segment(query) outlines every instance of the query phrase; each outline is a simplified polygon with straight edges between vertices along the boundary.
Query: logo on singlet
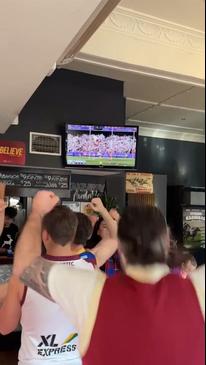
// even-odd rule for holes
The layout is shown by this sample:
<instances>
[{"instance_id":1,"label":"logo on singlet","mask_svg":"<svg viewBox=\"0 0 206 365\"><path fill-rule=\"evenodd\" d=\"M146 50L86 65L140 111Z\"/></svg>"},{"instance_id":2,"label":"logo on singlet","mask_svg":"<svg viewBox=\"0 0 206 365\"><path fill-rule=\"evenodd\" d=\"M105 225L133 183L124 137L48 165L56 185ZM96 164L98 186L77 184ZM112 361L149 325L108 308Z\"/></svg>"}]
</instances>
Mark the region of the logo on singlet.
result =
<instances>
[{"instance_id":1,"label":"logo on singlet","mask_svg":"<svg viewBox=\"0 0 206 365\"><path fill-rule=\"evenodd\" d=\"M74 339L78 337L77 333L68 336L61 346L56 341L56 334L54 334L46 336L41 335L41 341L37 347L38 347L38 355L42 357L48 357L60 354L67 352L73 352L77 349L77 345L71 343Z\"/></svg>"},{"instance_id":2,"label":"logo on singlet","mask_svg":"<svg viewBox=\"0 0 206 365\"><path fill-rule=\"evenodd\" d=\"M55 344L56 335L48 335L47 337L43 336L41 336L42 342L37 346L40 347L44 347L42 346L49 347L57 347L58 345L59 344Z\"/></svg>"}]
</instances>

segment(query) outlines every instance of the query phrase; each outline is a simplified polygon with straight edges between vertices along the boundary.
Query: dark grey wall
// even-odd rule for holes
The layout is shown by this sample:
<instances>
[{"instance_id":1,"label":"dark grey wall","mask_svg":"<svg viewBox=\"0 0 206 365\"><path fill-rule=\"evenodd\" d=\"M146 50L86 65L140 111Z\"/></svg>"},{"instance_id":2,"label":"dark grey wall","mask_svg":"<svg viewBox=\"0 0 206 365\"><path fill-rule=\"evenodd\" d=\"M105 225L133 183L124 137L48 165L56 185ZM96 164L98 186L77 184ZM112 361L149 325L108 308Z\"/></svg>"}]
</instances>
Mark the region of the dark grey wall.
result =
<instances>
[{"instance_id":1,"label":"dark grey wall","mask_svg":"<svg viewBox=\"0 0 206 365\"><path fill-rule=\"evenodd\" d=\"M118 203L118 207L121 212L125 206L125 187L126 189L125 182L125 174L123 173L120 174L114 175L110 175L108 179L107 180L106 185L108 196L110 196L115 197Z\"/></svg>"},{"instance_id":2,"label":"dark grey wall","mask_svg":"<svg viewBox=\"0 0 206 365\"><path fill-rule=\"evenodd\" d=\"M31 166L35 166L61 168L64 167L64 159L59 157L29 154L29 131L64 135L65 122L69 122L73 123L84 122L104 124L105 122L109 125L113 123L123 125L125 120L125 100L123 96L123 82L100 77L93 76L81 73L64 70L57 70L52 76L45 79L23 109L19 118L20 122L19 126L11 126L4 135L0 135L0 139L25 141L27 145L27 154L26 165Z\"/></svg>"},{"instance_id":3,"label":"dark grey wall","mask_svg":"<svg viewBox=\"0 0 206 365\"><path fill-rule=\"evenodd\" d=\"M167 209L167 176L165 175L154 175L154 179L153 181L155 198L155 202L157 206L162 212L166 217Z\"/></svg>"},{"instance_id":4,"label":"dark grey wall","mask_svg":"<svg viewBox=\"0 0 206 365\"><path fill-rule=\"evenodd\" d=\"M27 145L27 166L36 166L58 168L64 167L64 159L60 157L55 157L29 154L29 132L33 131L47 133L64 134L64 126L65 122L86 122L104 124L116 124L123 125L125 121L125 100L123 96L123 83L119 81L109 79L66 70L57 70L52 76L45 79L23 109L20 115L20 125L10 127L5 135L0 135L0 139L25 141ZM204 148L204 144L186 142L155 138L139 137L138 152L138 170L144 172L151 172L155 174L163 174L168 176L168 185L205 186Z\"/></svg>"},{"instance_id":5,"label":"dark grey wall","mask_svg":"<svg viewBox=\"0 0 206 365\"><path fill-rule=\"evenodd\" d=\"M139 147L138 170L141 172L149 172L157 174L166 174L168 185L179 185L199 187L205 187L205 144L165 139L145 137L139 137Z\"/></svg>"}]
</instances>

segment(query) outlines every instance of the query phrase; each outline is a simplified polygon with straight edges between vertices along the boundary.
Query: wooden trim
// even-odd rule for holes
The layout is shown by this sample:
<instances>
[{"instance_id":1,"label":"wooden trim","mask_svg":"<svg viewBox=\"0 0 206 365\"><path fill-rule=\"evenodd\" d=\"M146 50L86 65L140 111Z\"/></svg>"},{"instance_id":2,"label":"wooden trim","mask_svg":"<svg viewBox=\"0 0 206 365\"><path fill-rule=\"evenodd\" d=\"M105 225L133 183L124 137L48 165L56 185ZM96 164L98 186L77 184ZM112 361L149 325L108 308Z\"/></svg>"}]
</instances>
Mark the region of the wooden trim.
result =
<instances>
[{"instance_id":1,"label":"wooden trim","mask_svg":"<svg viewBox=\"0 0 206 365\"><path fill-rule=\"evenodd\" d=\"M155 194L128 194L128 206L144 206L148 205L151 206L155 206Z\"/></svg>"}]
</instances>

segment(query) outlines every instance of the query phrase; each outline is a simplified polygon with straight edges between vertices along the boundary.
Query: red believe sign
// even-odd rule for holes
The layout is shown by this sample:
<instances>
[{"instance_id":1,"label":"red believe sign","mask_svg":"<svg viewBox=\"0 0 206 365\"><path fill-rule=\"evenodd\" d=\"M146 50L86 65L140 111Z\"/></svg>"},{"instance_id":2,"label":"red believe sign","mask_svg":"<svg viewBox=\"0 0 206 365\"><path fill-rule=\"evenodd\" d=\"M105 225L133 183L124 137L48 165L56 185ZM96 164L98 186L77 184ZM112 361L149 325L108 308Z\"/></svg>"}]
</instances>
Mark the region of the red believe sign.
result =
<instances>
[{"instance_id":1,"label":"red believe sign","mask_svg":"<svg viewBox=\"0 0 206 365\"><path fill-rule=\"evenodd\" d=\"M6 141L0 141L0 164L22 165L25 165L26 151L24 142Z\"/></svg>"}]
</instances>

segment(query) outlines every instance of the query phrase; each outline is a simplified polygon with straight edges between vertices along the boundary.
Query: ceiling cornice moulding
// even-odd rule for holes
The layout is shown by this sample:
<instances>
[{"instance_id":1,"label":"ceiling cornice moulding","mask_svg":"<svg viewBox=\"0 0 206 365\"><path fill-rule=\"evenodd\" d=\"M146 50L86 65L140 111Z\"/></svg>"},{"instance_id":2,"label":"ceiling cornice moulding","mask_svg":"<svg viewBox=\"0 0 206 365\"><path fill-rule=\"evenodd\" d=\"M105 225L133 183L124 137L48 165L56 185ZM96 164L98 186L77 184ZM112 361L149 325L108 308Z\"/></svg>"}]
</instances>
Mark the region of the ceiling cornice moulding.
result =
<instances>
[{"instance_id":1,"label":"ceiling cornice moulding","mask_svg":"<svg viewBox=\"0 0 206 365\"><path fill-rule=\"evenodd\" d=\"M204 136L190 133L181 133L172 131L162 130L154 130L150 128L141 127L140 125L139 134L141 136L146 137L150 137L164 139L178 140L188 142L192 142L205 144L205 138Z\"/></svg>"},{"instance_id":2,"label":"ceiling cornice moulding","mask_svg":"<svg viewBox=\"0 0 206 365\"><path fill-rule=\"evenodd\" d=\"M127 122L133 124L133 123L143 127L158 130L165 130L179 133L179 132L183 131L187 133L204 136L204 129L185 126L175 125L165 123L157 122L146 121L142 121L134 117L131 117L127 119Z\"/></svg>"},{"instance_id":3,"label":"ceiling cornice moulding","mask_svg":"<svg viewBox=\"0 0 206 365\"><path fill-rule=\"evenodd\" d=\"M136 65L123 62L106 58L101 57L94 55L81 52L73 59L80 63L91 65L96 67L112 69L116 72L120 71L126 73L133 73L134 75L139 74L151 77L156 77L156 78L168 80L176 82L180 82L187 85L200 87L205 88L205 83L204 79L201 79L196 77L188 76L171 72L140 65ZM67 64L71 62L67 57L56 66L59 68L64 68Z\"/></svg>"},{"instance_id":4,"label":"ceiling cornice moulding","mask_svg":"<svg viewBox=\"0 0 206 365\"><path fill-rule=\"evenodd\" d=\"M139 127L139 135L145 137L149 137L165 139L179 140L187 142L205 143L205 137L203 134L199 134L191 131L185 132L187 131L179 131L171 130L167 129L167 126L163 126L162 128L157 124L150 127L146 127L143 122L142 126L142 122L133 120L133 121L129 119L128 121L127 119L126 125L138 125Z\"/></svg>"},{"instance_id":5,"label":"ceiling cornice moulding","mask_svg":"<svg viewBox=\"0 0 206 365\"><path fill-rule=\"evenodd\" d=\"M160 19L121 7L117 7L110 15L103 24L103 28L124 34L128 36L149 42L157 43L181 49L186 52L192 52L198 54L203 54L204 52L205 35L204 33L194 29L186 27Z\"/></svg>"},{"instance_id":6,"label":"ceiling cornice moulding","mask_svg":"<svg viewBox=\"0 0 206 365\"><path fill-rule=\"evenodd\" d=\"M149 128L140 127L139 131L139 135L144 137L148 137L164 139L176 140L188 142L192 142L205 144L205 140L204 136L196 135L195 134L183 133L182 134L175 132L161 130L157 131L154 131Z\"/></svg>"}]
</instances>

